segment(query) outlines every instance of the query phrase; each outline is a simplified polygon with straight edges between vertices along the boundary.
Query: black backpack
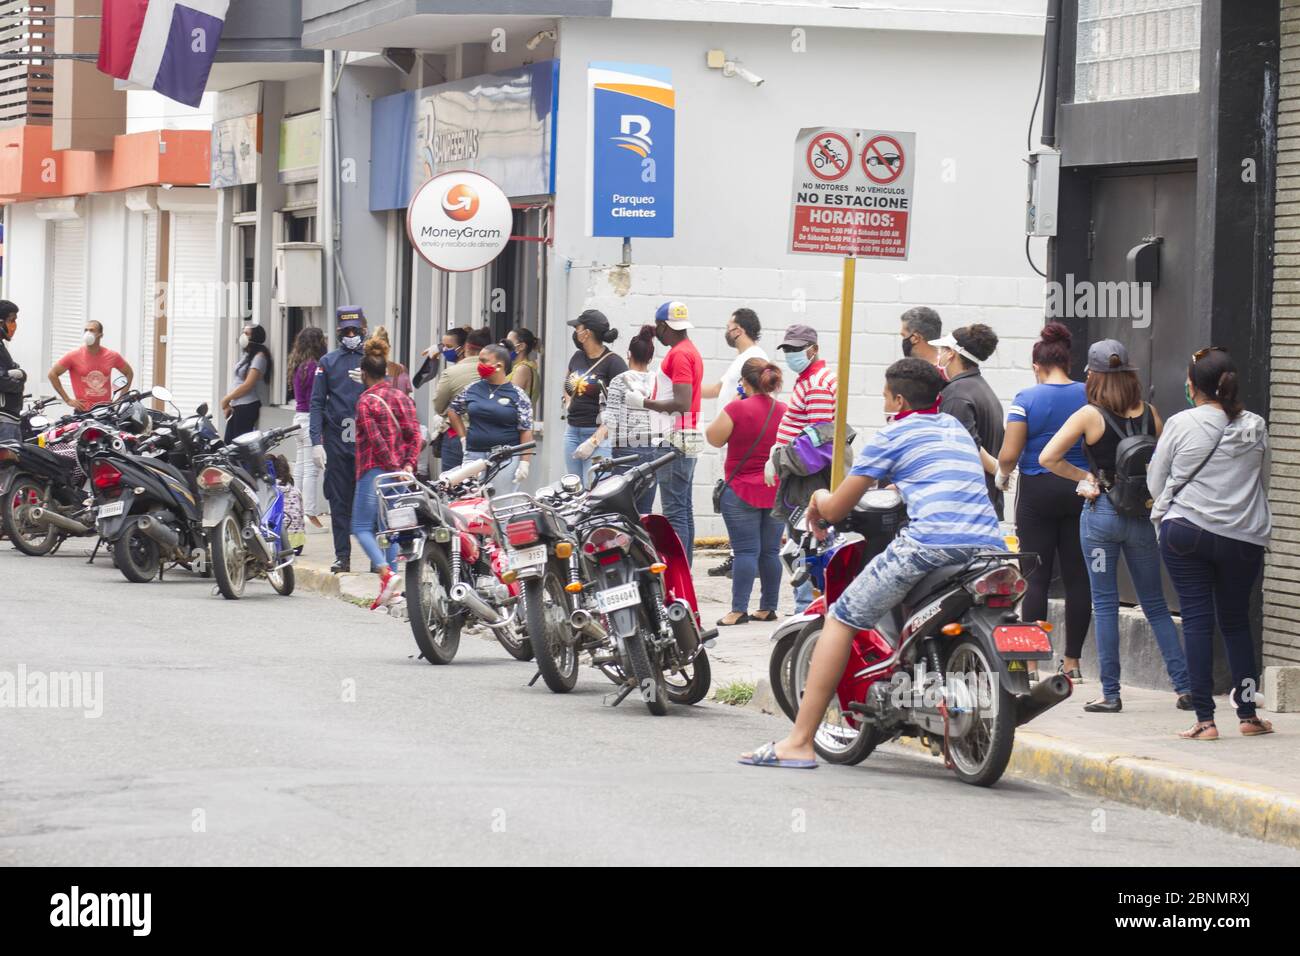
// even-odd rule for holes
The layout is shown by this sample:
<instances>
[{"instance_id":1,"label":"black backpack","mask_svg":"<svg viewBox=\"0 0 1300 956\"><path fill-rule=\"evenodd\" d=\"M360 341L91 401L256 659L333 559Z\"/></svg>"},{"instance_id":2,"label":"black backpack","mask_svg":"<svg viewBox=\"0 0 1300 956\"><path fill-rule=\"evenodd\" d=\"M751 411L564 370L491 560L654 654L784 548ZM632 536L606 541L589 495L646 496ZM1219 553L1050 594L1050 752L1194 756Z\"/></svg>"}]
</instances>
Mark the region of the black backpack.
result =
<instances>
[{"instance_id":1,"label":"black backpack","mask_svg":"<svg viewBox=\"0 0 1300 956\"><path fill-rule=\"evenodd\" d=\"M1143 414L1135 426L1130 419L1120 419L1110 411L1100 406L1095 406L1105 420L1107 428L1113 430L1119 438L1115 454L1115 467L1113 473L1103 474L1097 467L1089 446L1085 443L1088 458L1094 472L1118 514L1133 517L1149 517L1153 502L1147 483L1147 472L1157 444L1153 414L1150 406L1145 404Z\"/></svg>"}]
</instances>

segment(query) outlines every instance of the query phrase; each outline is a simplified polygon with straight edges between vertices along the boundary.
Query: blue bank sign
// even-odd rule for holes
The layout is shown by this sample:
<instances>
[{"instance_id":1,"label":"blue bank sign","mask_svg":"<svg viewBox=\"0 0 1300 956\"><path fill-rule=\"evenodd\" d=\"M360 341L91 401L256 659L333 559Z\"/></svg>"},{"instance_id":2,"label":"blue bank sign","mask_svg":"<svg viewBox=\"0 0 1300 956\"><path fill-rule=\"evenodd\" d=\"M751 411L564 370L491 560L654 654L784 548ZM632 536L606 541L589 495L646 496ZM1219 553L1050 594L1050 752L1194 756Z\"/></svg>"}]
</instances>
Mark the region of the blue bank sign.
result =
<instances>
[{"instance_id":1,"label":"blue bank sign","mask_svg":"<svg viewBox=\"0 0 1300 956\"><path fill-rule=\"evenodd\" d=\"M675 162L675 94L669 70L653 66L593 61L588 69L588 94L590 123L589 166L590 198L587 235L600 237L663 238L674 236Z\"/></svg>"}]
</instances>

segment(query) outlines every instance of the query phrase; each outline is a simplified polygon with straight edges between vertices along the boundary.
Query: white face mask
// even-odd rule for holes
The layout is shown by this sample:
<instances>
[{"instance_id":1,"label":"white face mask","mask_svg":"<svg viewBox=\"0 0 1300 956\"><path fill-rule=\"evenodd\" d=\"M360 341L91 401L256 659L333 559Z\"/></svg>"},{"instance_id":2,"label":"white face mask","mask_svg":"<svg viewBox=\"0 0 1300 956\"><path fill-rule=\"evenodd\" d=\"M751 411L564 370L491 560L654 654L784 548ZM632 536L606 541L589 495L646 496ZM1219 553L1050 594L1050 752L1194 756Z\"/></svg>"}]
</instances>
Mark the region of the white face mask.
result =
<instances>
[{"instance_id":1,"label":"white face mask","mask_svg":"<svg viewBox=\"0 0 1300 956\"><path fill-rule=\"evenodd\" d=\"M96 343L96 338L95 334L87 330L83 335L83 342L86 347L93 347Z\"/></svg>"},{"instance_id":2,"label":"white face mask","mask_svg":"<svg viewBox=\"0 0 1300 956\"><path fill-rule=\"evenodd\" d=\"M361 343L361 337L357 335L348 335L342 337L341 342L344 347L350 350L354 350L360 347Z\"/></svg>"},{"instance_id":3,"label":"white face mask","mask_svg":"<svg viewBox=\"0 0 1300 956\"><path fill-rule=\"evenodd\" d=\"M239 345L241 349L246 349L250 342L250 336L246 333L242 333L239 338Z\"/></svg>"}]
</instances>

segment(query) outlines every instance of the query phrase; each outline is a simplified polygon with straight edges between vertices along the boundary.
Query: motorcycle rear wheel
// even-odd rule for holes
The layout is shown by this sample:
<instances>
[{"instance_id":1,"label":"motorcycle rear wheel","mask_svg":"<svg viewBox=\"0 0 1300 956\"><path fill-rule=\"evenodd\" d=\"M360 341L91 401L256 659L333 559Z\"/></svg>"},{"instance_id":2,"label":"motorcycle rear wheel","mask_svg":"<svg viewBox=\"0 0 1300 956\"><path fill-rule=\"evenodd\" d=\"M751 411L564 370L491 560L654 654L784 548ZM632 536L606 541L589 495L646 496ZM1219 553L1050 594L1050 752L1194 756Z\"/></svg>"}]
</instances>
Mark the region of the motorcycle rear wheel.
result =
<instances>
[{"instance_id":1,"label":"motorcycle rear wheel","mask_svg":"<svg viewBox=\"0 0 1300 956\"><path fill-rule=\"evenodd\" d=\"M837 698L833 697L822 722L814 736L814 749L819 757L829 763L844 765L856 765L867 759L881 740L880 732L870 723L857 723L856 719L841 712ZM792 671L791 678L791 690L792 704L796 712L801 703L814 648L822 630L822 621L814 621L809 624L797 638L790 654Z\"/></svg>"},{"instance_id":2,"label":"motorcycle rear wheel","mask_svg":"<svg viewBox=\"0 0 1300 956\"><path fill-rule=\"evenodd\" d=\"M158 543L138 530L138 517L129 520L120 536L113 544L112 551L114 564L128 581L135 583L149 583L157 576L161 566L161 550Z\"/></svg>"},{"instance_id":3,"label":"motorcycle rear wheel","mask_svg":"<svg viewBox=\"0 0 1300 956\"><path fill-rule=\"evenodd\" d=\"M711 686L711 665L705 649L701 647L692 662L681 670L676 670L665 676L665 684L668 697L675 704L690 706L700 702L706 697ZM676 676L680 681L674 680Z\"/></svg>"},{"instance_id":4,"label":"motorcycle rear wheel","mask_svg":"<svg viewBox=\"0 0 1300 956\"><path fill-rule=\"evenodd\" d=\"M548 688L555 693L568 693L576 686L579 667L578 646L567 619L567 596L562 579L555 568L548 564L542 577L530 579L524 583L524 600L529 642L534 652L538 669Z\"/></svg>"},{"instance_id":5,"label":"motorcycle rear wheel","mask_svg":"<svg viewBox=\"0 0 1300 956\"><path fill-rule=\"evenodd\" d=\"M1014 747L1015 721L1015 702L1011 693L1003 686L998 672L992 668L983 647L975 640L963 640L953 648L944 667L945 675L964 674L977 690L987 687L991 713L985 716L985 709L980 706L973 729L966 736L948 739L948 751L959 779L971 785L987 787L997 782L1004 773Z\"/></svg>"},{"instance_id":6,"label":"motorcycle rear wheel","mask_svg":"<svg viewBox=\"0 0 1300 956\"><path fill-rule=\"evenodd\" d=\"M421 559L407 562L406 596L408 616L414 638L424 660L433 666L452 663L458 651L464 619L464 613L450 613L449 593L456 582L452 581L450 562L445 552L438 548L426 549Z\"/></svg>"},{"instance_id":7,"label":"motorcycle rear wheel","mask_svg":"<svg viewBox=\"0 0 1300 956\"><path fill-rule=\"evenodd\" d=\"M31 523L27 516L34 507L50 507L50 490L49 485L27 475L21 475L13 481L3 500L3 527L16 549L27 556L38 557L49 555L61 541L60 532L51 525L41 529Z\"/></svg>"},{"instance_id":8,"label":"motorcycle rear wheel","mask_svg":"<svg viewBox=\"0 0 1300 956\"><path fill-rule=\"evenodd\" d=\"M289 565L278 570L267 571L266 577L273 590L279 595L286 597L293 594L296 584L296 578L293 565Z\"/></svg>"},{"instance_id":9,"label":"motorcycle rear wheel","mask_svg":"<svg viewBox=\"0 0 1300 956\"><path fill-rule=\"evenodd\" d=\"M651 659L644 638L640 632L629 637L623 642L628 665L636 681L642 698L652 715L661 716L666 715L668 698L664 674Z\"/></svg>"},{"instance_id":10,"label":"motorcycle rear wheel","mask_svg":"<svg viewBox=\"0 0 1300 956\"><path fill-rule=\"evenodd\" d=\"M505 650L515 659L521 661L528 661L533 659L534 651L532 643L517 620L508 626L492 629L495 637Z\"/></svg>"},{"instance_id":11,"label":"motorcycle rear wheel","mask_svg":"<svg viewBox=\"0 0 1300 956\"><path fill-rule=\"evenodd\" d=\"M212 565L218 588L223 597L229 600L239 600L242 596L246 581L247 552L238 523L233 515L227 514L209 534L209 544L212 560Z\"/></svg>"}]
</instances>

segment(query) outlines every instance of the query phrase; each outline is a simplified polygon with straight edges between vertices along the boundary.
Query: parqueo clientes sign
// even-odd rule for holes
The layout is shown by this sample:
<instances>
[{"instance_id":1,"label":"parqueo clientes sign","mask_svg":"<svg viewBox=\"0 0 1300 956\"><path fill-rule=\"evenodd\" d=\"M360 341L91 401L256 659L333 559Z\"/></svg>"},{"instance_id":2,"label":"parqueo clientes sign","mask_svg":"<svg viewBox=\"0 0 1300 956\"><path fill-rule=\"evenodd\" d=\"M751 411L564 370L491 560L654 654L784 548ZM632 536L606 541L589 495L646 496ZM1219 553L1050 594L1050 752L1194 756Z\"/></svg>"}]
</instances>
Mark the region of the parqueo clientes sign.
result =
<instances>
[{"instance_id":1,"label":"parqueo clientes sign","mask_svg":"<svg viewBox=\"0 0 1300 956\"><path fill-rule=\"evenodd\" d=\"M507 195L491 180L475 172L453 171L433 177L418 190L408 209L407 224L409 240L422 258L438 269L451 272L467 272L482 268L497 258L511 238L513 215Z\"/></svg>"}]
</instances>

